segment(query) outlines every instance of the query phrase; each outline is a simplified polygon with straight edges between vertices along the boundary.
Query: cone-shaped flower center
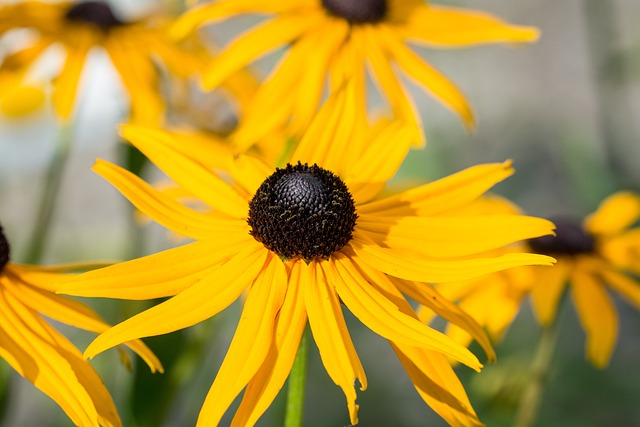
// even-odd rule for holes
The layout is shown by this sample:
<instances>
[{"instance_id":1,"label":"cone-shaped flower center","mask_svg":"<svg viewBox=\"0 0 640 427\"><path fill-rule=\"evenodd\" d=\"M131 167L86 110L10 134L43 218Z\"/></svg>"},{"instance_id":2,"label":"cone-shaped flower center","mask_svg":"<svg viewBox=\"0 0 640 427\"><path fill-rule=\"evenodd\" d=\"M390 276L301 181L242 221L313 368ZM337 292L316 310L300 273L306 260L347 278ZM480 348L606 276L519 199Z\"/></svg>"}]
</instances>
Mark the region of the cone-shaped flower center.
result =
<instances>
[{"instance_id":1,"label":"cone-shaped flower center","mask_svg":"<svg viewBox=\"0 0 640 427\"><path fill-rule=\"evenodd\" d=\"M87 1L74 4L67 12L65 18L70 21L86 23L92 24L105 31L117 26L123 25L124 23L116 17L111 9L106 3L99 1Z\"/></svg>"},{"instance_id":2,"label":"cone-shaped flower center","mask_svg":"<svg viewBox=\"0 0 640 427\"><path fill-rule=\"evenodd\" d=\"M248 222L252 229L250 234L268 249L287 259L298 258L309 260L319 257L326 258L344 246L351 240L357 217L354 201L347 187L342 180L331 172L316 165L310 166L299 163L293 167L290 163L283 169L279 168L262 183L250 203Z\"/></svg>"},{"instance_id":3,"label":"cone-shaped flower center","mask_svg":"<svg viewBox=\"0 0 640 427\"><path fill-rule=\"evenodd\" d=\"M2 226L0 224L0 272L1 274L5 266L8 262L10 257L10 248L7 240L3 232Z\"/></svg>"},{"instance_id":4,"label":"cone-shaped flower center","mask_svg":"<svg viewBox=\"0 0 640 427\"><path fill-rule=\"evenodd\" d=\"M533 251L537 253L554 256L587 254L594 252L595 241L593 237L585 232L581 226L572 221L563 219L551 219L556 225L556 236L545 236L530 240L529 243Z\"/></svg>"},{"instance_id":5,"label":"cone-shaped flower center","mask_svg":"<svg viewBox=\"0 0 640 427\"><path fill-rule=\"evenodd\" d=\"M382 21L387 13L388 9L387 0L322 0L322 4L325 9L333 15L340 17L354 24L373 23Z\"/></svg>"}]
</instances>

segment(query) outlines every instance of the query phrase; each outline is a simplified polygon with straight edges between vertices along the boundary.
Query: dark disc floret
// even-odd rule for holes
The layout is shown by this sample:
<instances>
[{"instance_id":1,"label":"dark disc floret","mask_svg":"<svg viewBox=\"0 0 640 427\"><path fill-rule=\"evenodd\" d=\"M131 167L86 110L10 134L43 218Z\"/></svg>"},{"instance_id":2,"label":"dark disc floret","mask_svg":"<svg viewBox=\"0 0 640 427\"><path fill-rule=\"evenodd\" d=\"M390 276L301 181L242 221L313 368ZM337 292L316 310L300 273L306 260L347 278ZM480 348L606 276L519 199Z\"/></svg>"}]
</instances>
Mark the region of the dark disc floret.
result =
<instances>
[{"instance_id":1,"label":"dark disc floret","mask_svg":"<svg viewBox=\"0 0 640 427\"><path fill-rule=\"evenodd\" d=\"M595 247L595 241L594 237L584 231L580 225L573 221L565 219L552 219L556 226L556 236L544 236L534 239L529 240L529 244L534 252L552 256L572 256L582 254L594 253Z\"/></svg>"},{"instance_id":2,"label":"dark disc floret","mask_svg":"<svg viewBox=\"0 0 640 427\"><path fill-rule=\"evenodd\" d=\"M65 18L70 21L93 24L102 30L107 31L112 28L125 24L115 16L109 5L101 1L86 1L74 4L66 13Z\"/></svg>"},{"instance_id":3,"label":"dark disc floret","mask_svg":"<svg viewBox=\"0 0 640 427\"><path fill-rule=\"evenodd\" d=\"M309 260L319 257L326 258L344 246L352 239L357 217L354 200L344 182L333 173L316 165L300 164L295 165L287 164L285 168L279 168L263 182L250 202L248 223L251 227L251 235L268 249L286 259L297 258Z\"/></svg>"},{"instance_id":4,"label":"dark disc floret","mask_svg":"<svg viewBox=\"0 0 640 427\"><path fill-rule=\"evenodd\" d=\"M383 21L388 11L388 0L322 0L323 7L331 14L344 19L354 24L374 23Z\"/></svg>"},{"instance_id":5,"label":"dark disc floret","mask_svg":"<svg viewBox=\"0 0 640 427\"><path fill-rule=\"evenodd\" d=\"M6 238L3 232L2 226L0 224L0 274L6 265L9 261L10 257L10 247Z\"/></svg>"}]
</instances>

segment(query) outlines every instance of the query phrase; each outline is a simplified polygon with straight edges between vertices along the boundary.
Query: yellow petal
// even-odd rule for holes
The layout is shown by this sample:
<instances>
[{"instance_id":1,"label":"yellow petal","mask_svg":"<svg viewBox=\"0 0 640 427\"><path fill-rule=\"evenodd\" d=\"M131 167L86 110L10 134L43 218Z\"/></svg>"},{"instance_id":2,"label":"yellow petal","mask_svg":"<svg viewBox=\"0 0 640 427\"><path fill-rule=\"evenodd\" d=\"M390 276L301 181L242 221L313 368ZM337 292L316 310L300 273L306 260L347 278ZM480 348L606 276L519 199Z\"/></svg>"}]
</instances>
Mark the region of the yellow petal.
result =
<instances>
[{"instance_id":1,"label":"yellow petal","mask_svg":"<svg viewBox=\"0 0 640 427\"><path fill-rule=\"evenodd\" d=\"M586 350L588 359L598 368L602 369L608 365L616 343L618 330L618 317L613 303L602 285L592 275L579 271L574 271L572 275L572 295L578 316L587 336Z\"/></svg>"},{"instance_id":2,"label":"yellow petal","mask_svg":"<svg viewBox=\"0 0 640 427\"><path fill-rule=\"evenodd\" d=\"M640 309L640 282L634 278L623 273L618 272L611 269L604 268L598 271L602 276L610 288L621 294L624 298L638 309Z\"/></svg>"},{"instance_id":3,"label":"yellow petal","mask_svg":"<svg viewBox=\"0 0 640 427\"><path fill-rule=\"evenodd\" d=\"M478 198L494 185L508 177L514 172L510 160L502 163L486 164L474 166L436 181L398 194L387 198L362 205L357 208L360 215L365 213L389 216L416 216L435 215L464 206Z\"/></svg>"},{"instance_id":4,"label":"yellow petal","mask_svg":"<svg viewBox=\"0 0 640 427\"><path fill-rule=\"evenodd\" d=\"M282 262L276 255L270 255L266 265L249 291L238 326L224 360L206 397L197 421L197 426L209 426L218 425L222 417L229 406L258 370L265 360L269 351L274 333L275 318L282 305L285 295L287 284L286 272Z\"/></svg>"},{"instance_id":5,"label":"yellow petal","mask_svg":"<svg viewBox=\"0 0 640 427\"><path fill-rule=\"evenodd\" d=\"M287 286L285 299L278 314L271 348L263 364L247 386L241 403L232 422L232 427L242 427L254 425L271 404L284 384L292 368L307 321L307 317L302 293L303 281L308 280L301 270L306 268L302 262L293 262Z\"/></svg>"},{"instance_id":6,"label":"yellow petal","mask_svg":"<svg viewBox=\"0 0 640 427\"><path fill-rule=\"evenodd\" d=\"M456 86L442 74L428 64L420 57L405 45L400 39L399 34L393 33L391 29L381 25L375 34L380 45L384 47L387 55L395 60L399 67L405 71L409 77L413 78L417 83L452 110L461 118L467 127L473 128L474 124L474 118L470 107L465 98Z\"/></svg>"},{"instance_id":7,"label":"yellow petal","mask_svg":"<svg viewBox=\"0 0 640 427\"><path fill-rule=\"evenodd\" d=\"M122 136L138 148L156 165L180 185L209 205L219 211L236 218L245 218L248 212L248 202L235 192L232 187L203 165L186 156L171 145L171 135L160 132L149 131L139 127L122 127Z\"/></svg>"},{"instance_id":8,"label":"yellow petal","mask_svg":"<svg viewBox=\"0 0 640 427\"><path fill-rule=\"evenodd\" d=\"M399 278L421 282L431 282L436 283L463 280L489 273L523 265L552 265L554 259L543 255L519 253L490 257L482 257L442 260L430 259L411 252L394 250L378 246L362 233L356 231L350 245L364 262L381 270L388 274Z\"/></svg>"},{"instance_id":9,"label":"yellow petal","mask_svg":"<svg viewBox=\"0 0 640 427\"><path fill-rule=\"evenodd\" d=\"M553 223L544 219L520 215L487 215L462 218L456 217L383 217L372 215L360 215L357 228L378 243L393 249L413 250L434 258L450 258L471 255L499 248L518 241L550 234L555 227Z\"/></svg>"},{"instance_id":10,"label":"yellow petal","mask_svg":"<svg viewBox=\"0 0 640 427\"><path fill-rule=\"evenodd\" d=\"M427 350L391 343L393 348L419 394L424 401L452 427L479 427L484 425L478 418L470 403L465 391L447 359L442 354Z\"/></svg>"},{"instance_id":11,"label":"yellow petal","mask_svg":"<svg viewBox=\"0 0 640 427\"><path fill-rule=\"evenodd\" d=\"M52 97L53 106L58 115L65 120L70 118L76 98L77 91L85 61L88 53L94 44L91 34L83 31L78 31L73 45L66 47L66 59L63 67L55 81L54 91Z\"/></svg>"},{"instance_id":12,"label":"yellow petal","mask_svg":"<svg viewBox=\"0 0 640 427\"><path fill-rule=\"evenodd\" d=\"M610 235L619 233L637 221L640 217L640 196L632 192L618 192L605 199L600 205L597 211L585 219L584 224L586 230L590 233L598 235Z\"/></svg>"},{"instance_id":13,"label":"yellow petal","mask_svg":"<svg viewBox=\"0 0 640 427\"><path fill-rule=\"evenodd\" d=\"M350 422L353 426L358 423L356 398L355 381L359 381L361 390L365 390L367 386L366 376L349 335L344 319L338 297L333 287L329 284L321 266L323 262L312 261L306 270L307 278L303 280L305 304L313 337L318 347L322 362L327 372L336 385L341 388L346 397L350 418Z\"/></svg>"},{"instance_id":14,"label":"yellow petal","mask_svg":"<svg viewBox=\"0 0 640 427\"><path fill-rule=\"evenodd\" d=\"M533 42L539 38L539 31L535 28L509 25L497 17L487 13L457 8L431 5L421 5L412 10L401 29L403 35L415 42L447 47L475 45L479 44L513 42Z\"/></svg>"},{"instance_id":15,"label":"yellow petal","mask_svg":"<svg viewBox=\"0 0 640 427\"><path fill-rule=\"evenodd\" d=\"M531 291L532 302L534 311L539 322L544 326L548 326L554 321L560 299L567 283L570 272L574 267L572 261L561 258L553 268L536 268L537 278Z\"/></svg>"},{"instance_id":16,"label":"yellow petal","mask_svg":"<svg viewBox=\"0 0 640 427\"><path fill-rule=\"evenodd\" d=\"M276 171L255 157L247 155L239 154L231 159L228 164L228 169L235 182L239 183L247 192L252 198L262 183L271 175Z\"/></svg>"},{"instance_id":17,"label":"yellow petal","mask_svg":"<svg viewBox=\"0 0 640 427\"><path fill-rule=\"evenodd\" d=\"M245 250L198 282L170 299L136 315L106 331L96 338L85 351L85 357L92 358L97 354L119 344L142 337L161 335L196 324L213 316L233 303L255 279L263 266L267 253L263 246L256 242L248 245ZM165 320L171 318L171 323Z\"/></svg>"},{"instance_id":18,"label":"yellow petal","mask_svg":"<svg viewBox=\"0 0 640 427\"><path fill-rule=\"evenodd\" d=\"M220 239L193 243L101 269L85 273L74 278L69 278L67 283L58 285L58 292L70 295L130 299L137 300L158 298L176 295L196 283L204 279L218 268L220 264L235 256L254 241L250 236L232 239L226 239L221 237Z\"/></svg>"}]
</instances>

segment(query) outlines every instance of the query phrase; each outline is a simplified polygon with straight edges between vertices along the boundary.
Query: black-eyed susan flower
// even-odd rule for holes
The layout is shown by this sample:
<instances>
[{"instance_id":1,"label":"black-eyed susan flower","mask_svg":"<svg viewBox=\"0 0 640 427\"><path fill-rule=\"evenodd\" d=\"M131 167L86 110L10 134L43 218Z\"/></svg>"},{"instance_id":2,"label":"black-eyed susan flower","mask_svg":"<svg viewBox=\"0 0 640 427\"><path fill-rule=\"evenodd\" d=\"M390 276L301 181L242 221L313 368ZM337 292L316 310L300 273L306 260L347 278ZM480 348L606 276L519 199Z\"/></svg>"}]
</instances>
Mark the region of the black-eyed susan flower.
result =
<instances>
[{"instance_id":1,"label":"black-eyed susan flower","mask_svg":"<svg viewBox=\"0 0 640 427\"><path fill-rule=\"evenodd\" d=\"M56 113L65 121L72 116L85 63L90 52L97 47L103 48L108 54L130 98L131 120L138 123L157 124L163 120L165 105L160 91L158 65L165 65L173 74L185 77L197 73L203 63L200 57L182 50L165 35L166 19L155 17L128 22L117 15L105 1L55 2L24 1L16 4L0 6L0 37L13 29L24 28L35 30L36 36L31 43L5 57L0 66L0 73L14 72L28 68L53 46L62 46L65 54L64 63L55 79L52 102Z\"/></svg>"},{"instance_id":2,"label":"black-eyed susan flower","mask_svg":"<svg viewBox=\"0 0 640 427\"><path fill-rule=\"evenodd\" d=\"M99 336L84 353L89 358L115 345L139 337L163 334L196 324L220 312L246 292L244 308L230 348L205 399L198 420L198 426L217 425L235 398L245 389L232 426L254 425L274 399L290 373L305 326L308 322L325 369L346 396L351 424L357 424L356 388L367 389L366 375L349 335L342 312L342 304L375 333L388 339L422 398L451 425L481 425L447 357L479 370L482 365L471 352L419 321L406 296L429 305L440 314L471 332L491 352L480 329L462 312L439 296L427 282L458 280L519 265L549 264L552 258L527 253L484 258L476 255L513 242L552 232L552 224L543 219L521 216L450 217L447 213L480 197L487 189L513 172L509 162L476 166L436 182L383 198L375 198L394 174L411 146L413 130L398 121L384 121L370 130L355 119L355 98L343 90L328 100L283 168L272 168L247 155L237 155L229 165L232 183L222 180L200 161L212 155L210 149L180 144L166 132L126 126L122 134L179 185L211 207L207 213L192 210L123 169L101 160L93 167L143 212L173 231L197 240L180 247L85 274L62 287L61 292L74 295L132 299L171 298L125 321Z\"/></svg>"},{"instance_id":3,"label":"black-eyed susan flower","mask_svg":"<svg viewBox=\"0 0 640 427\"><path fill-rule=\"evenodd\" d=\"M323 90L327 78L332 89L339 87L345 79L353 80L358 90L359 108L366 109L366 85L365 68L369 69L380 90L399 116L406 120L417 122L418 118L404 88L395 66L453 111L471 128L474 122L472 111L459 89L444 76L425 62L408 44L424 45L435 48L453 48L492 43L514 43L531 42L537 39L539 32L535 28L512 26L487 13L436 5L420 0L292 0L272 2L257 0L219 0L195 7L180 18L171 30L176 39L185 37L202 25L243 14L267 14L269 19L236 39L212 61L204 76L205 88L214 89L231 73L273 50L288 45L288 49L259 92L243 120L244 125L234 137L241 146L253 142L273 128L289 122L294 133L302 131L313 117L323 96Z\"/></svg>"},{"instance_id":4,"label":"black-eyed susan flower","mask_svg":"<svg viewBox=\"0 0 640 427\"><path fill-rule=\"evenodd\" d=\"M53 290L60 282L68 280L69 272L79 266L40 267L10 263L10 247L0 225L0 356L14 369L52 399L60 406L75 425L84 426L121 426L121 422L111 396L94 370L74 345L46 321L45 317L99 334L110 327L89 307L77 301L55 294ZM126 344L142 357L153 371L162 370L162 366L153 353L142 343L136 340Z\"/></svg>"}]
</instances>

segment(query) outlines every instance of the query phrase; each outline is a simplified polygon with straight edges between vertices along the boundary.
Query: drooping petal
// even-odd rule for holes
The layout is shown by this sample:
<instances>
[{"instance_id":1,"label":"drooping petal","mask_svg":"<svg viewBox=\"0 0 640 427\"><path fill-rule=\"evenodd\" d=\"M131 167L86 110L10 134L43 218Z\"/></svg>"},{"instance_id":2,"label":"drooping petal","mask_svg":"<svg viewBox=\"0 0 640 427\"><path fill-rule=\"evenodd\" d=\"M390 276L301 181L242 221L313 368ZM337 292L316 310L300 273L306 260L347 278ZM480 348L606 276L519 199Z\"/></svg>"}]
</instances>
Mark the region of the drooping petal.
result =
<instances>
[{"instance_id":1,"label":"drooping petal","mask_svg":"<svg viewBox=\"0 0 640 427\"><path fill-rule=\"evenodd\" d=\"M598 271L598 272L603 278L609 286L609 287L617 292L625 298L628 302L632 304L638 309L640 309L640 282L636 279L624 274L611 269L604 268Z\"/></svg>"},{"instance_id":2,"label":"drooping petal","mask_svg":"<svg viewBox=\"0 0 640 427\"><path fill-rule=\"evenodd\" d=\"M345 255L337 251L331 258L332 262L327 270L329 271L328 278L334 285L338 294L347 307L353 312L356 317L376 333L394 342L414 347L418 347L440 352L479 371L482 366L474 355L467 349L450 340L443 334L423 324L413 317L401 312L399 308L367 282Z\"/></svg>"},{"instance_id":3,"label":"drooping petal","mask_svg":"<svg viewBox=\"0 0 640 427\"><path fill-rule=\"evenodd\" d=\"M619 233L637 221L640 217L640 195L632 192L625 191L616 193L602 201L597 211L586 218L584 222L585 229L591 234L600 235L611 235Z\"/></svg>"},{"instance_id":4,"label":"drooping petal","mask_svg":"<svg viewBox=\"0 0 640 427\"><path fill-rule=\"evenodd\" d=\"M197 421L197 426L208 426L217 425L229 406L240 392L247 384L265 361L272 343L276 316L282 305L285 296L287 284L287 278L284 265L278 257L271 254L264 268L249 291L241 317L240 321L224 360L206 397Z\"/></svg>"},{"instance_id":5,"label":"drooping petal","mask_svg":"<svg viewBox=\"0 0 640 427\"><path fill-rule=\"evenodd\" d=\"M54 90L52 97L53 106L58 115L64 120L69 120L76 100L78 87L81 80L81 76L85 61L89 51L94 46L94 42L91 32L77 31L75 40L72 46L68 46L66 50L66 58L63 67L55 81Z\"/></svg>"},{"instance_id":6,"label":"drooping petal","mask_svg":"<svg viewBox=\"0 0 640 427\"><path fill-rule=\"evenodd\" d=\"M392 249L413 250L429 257L446 259L471 255L496 249L518 241L550 234L555 227L553 223L544 219L520 215L487 215L466 217L462 220L458 217L392 217L361 214L358 220L358 230L378 243Z\"/></svg>"},{"instance_id":7,"label":"drooping petal","mask_svg":"<svg viewBox=\"0 0 640 427\"><path fill-rule=\"evenodd\" d=\"M364 262L381 270L390 275L404 279L422 282L432 282L436 283L463 280L489 273L523 265L540 265L551 266L555 260L547 256L534 254L518 253L483 258L439 259L429 259L422 256L417 256L415 252L401 251L380 247L362 233L355 232L351 245L357 254Z\"/></svg>"},{"instance_id":8,"label":"drooping petal","mask_svg":"<svg viewBox=\"0 0 640 427\"><path fill-rule=\"evenodd\" d=\"M96 373L82 357L80 353L74 346L33 311L27 308L16 298L0 286L0 327L0 355L18 372L55 401L76 425L100 427L100 425L116 427L121 425L115 406L109 394Z\"/></svg>"},{"instance_id":9,"label":"drooping petal","mask_svg":"<svg viewBox=\"0 0 640 427\"><path fill-rule=\"evenodd\" d=\"M88 272L70 279L66 283L58 285L58 292L78 296L115 298L139 300L165 297L175 295L204 279L217 270L220 264L238 255L255 241L249 236L240 238L211 240L193 243L115 265L105 268Z\"/></svg>"},{"instance_id":10,"label":"drooping petal","mask_svg":"<svg viewBox=\"0 0 640 427\"><path fill-rule=\"evenodd\" d=\"M170 135L166 133L164 138L160 137L162 133L145 131L145 128L135 127L123 127L122 136L143 152L151 161L180 185L209 205L219 211L236 218L245 218L248 212L248 202L244 199L228 184L203 165L186 156L170 144Z\"/></svg>"},{"instance_id":11,"label":"drooping petal","mask_svg":"<svg viewBox=\"0 0 640 427\"><path fill-rule=\"evenodd\" d=\"M215 218L210 215L196 211L178 202L173 198L154 188L132 173L120 167L105 161L98 159L92 169L108 181L115 187L133 204L142 212L163 226L181 235L198 240L205 239L217 238L222 234L241 234L246 231L246 226L243 222L236 219L224 218Z\"/></svg>"},{"instance_id":12,"label":"drooping petal","mask_svg":"<svg viewBox=\"0 0 640 427\"><path fill-rule=\"evenodd\" d=\"M618 317L613 303L601 283L595 280L594 276L581 271L574 271L571 278L572 282L571 291L578 316L587 336L586 349L588 359L599 369L605 368L609 362L617 339L618 329Z\"/></svg>"},{"instance_id":13,"label":"drooping petal","mask_svg":"<svg viewBox=\"0 0 640 427\"><path fill-rule=\"evenodd\" d=\"M315 280L307 285L305 281L310 280L309 275L301 273L308 268L300 262L293 262L287 286L285 299L278 314L271 348L263 364L247 386L241 403L232 422L232 427L238 427L253 426L273 401L284 384L294 363L307 320L302 288L306 286L315 286Z\"/></svg>"},{"instance_id":14,"label":"drooping petal","mask_svg":"<svg viewBox=\"0 0 640 427\"><path fill-rule=\"evenodd\" d=\"M47 37L41 37L32 45L26 48L17 51L5 56L0 64L0 72L8 72L12 73L25 72L27 67L34 63L46 49L54 43L54 40Z\"/></svg>"},{"instance_id":15,"label":"drooping petal","mask_svg":"<svg viewBox=\"0 0 640 427\"><path fill-rule=\"evenodd\" d=\"M407 38L415 42L444 47L468 46L480 44L512 42L532 42L538 39L540 33L536 28L510 25L490 14L478 11L474 11L457 8L424 4L415 8L408 15L407 21L398 30Z\"/></svg>"},{"instance_id":16,"label":"drooping petal","mask_svg":"<svg viewBox=\"0 0 640 427\"><path fill-rule=\"evenodd\" d=\"M268 252L263 246L256 242L247 245L246 249L193 285L170 299L147 310L111 328L96 338L85 351L85 357L91 358L100 353L116 345L139 338L164 334L193 325L213 316L233 303L255 279L262 268ZM171 318L171 323L165 320Z\"/></svg>"},{"instance_id":17,"label":"drooping petal","mask_svg":"<svg viewBox=\"0 0 640 427\"><path fill-rule=\"evenodd\" d=\"M399 34L393 32L391 28L381 25L374 34L379 44L384 47L387 56L393 58L402 69L421 86L458 115L463 121L466 126L470 128L474 128L474 118L470 106L458 88L448 79L434 68L429 65L400 40Z\"/></svg>"},{"instance_id":18,"label":"drooping petal","mask_svg":"<svg viewBox=\"0 0 640 427\"><path fill-rule=\"evenodd\" d=\"M436 215L466 205L479 197L494 185L515 173L510 160L502 163L486 164L474 166L441 179L410 190L405 191L396 195L362 205L358 207L358 214L372 214L388 216L421 216Z\"/></svg>"},{"instance_id":19,"label":"drooping petal","mask_svg":"<svg viewBox=\"0 0 640 427\"><path fill-rule=\"evenodd\" d=\"M303 273L309 276L303 281L304 287L304 299L312 333L319 350L324 367L334 383L340 387L346 396L350 418L350 422L353 426L358 423L356 397L356 381L360 382L360 389L365 390L367 386L366 376L350 337L344 319L338 297L332 285L328 283L322 267L322 262L312 261Z\"/></svg>"},{"instance_id":20,"label":"drooping petal","mask_svg":"<svg viewBox=\"0 0 640 427\"><path fill-rule=\"evenodd\" d=\"M532 301L534 313L543 326L548 326L554 321L560 299L569 278L570 272L573 268L573 261L564 259L560 259L554 267L549 269L538 269L537 280L533 285L531 292Z\"/></svg>"}]
</instances>

